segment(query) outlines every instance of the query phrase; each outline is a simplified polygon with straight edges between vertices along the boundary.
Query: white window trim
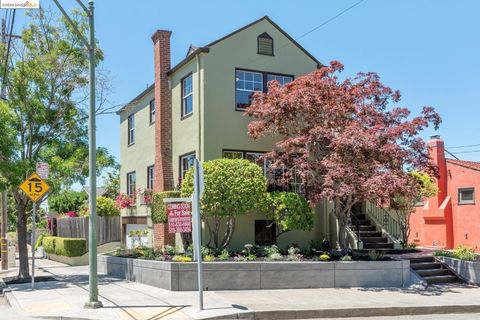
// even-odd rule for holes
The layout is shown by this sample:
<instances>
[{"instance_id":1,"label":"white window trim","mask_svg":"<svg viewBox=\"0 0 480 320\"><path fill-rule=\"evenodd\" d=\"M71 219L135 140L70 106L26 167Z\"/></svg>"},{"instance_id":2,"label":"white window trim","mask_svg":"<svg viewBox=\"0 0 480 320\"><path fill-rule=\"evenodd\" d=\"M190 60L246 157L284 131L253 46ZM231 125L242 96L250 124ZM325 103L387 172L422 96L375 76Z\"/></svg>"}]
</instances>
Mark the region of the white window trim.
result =
<instances>
[{"instance_id":1,"label":"white window trim","mask_svg":"<svg viewBox=\"0 0 480 320\"><path fill-rule=\"evenodd\" d=\"M474 205L475 203L475 188L473 187L466 187L462 188L458 188L458 204L461 205ZM462 192L464 192L465 191L472 191L473 195L473 199L471 200L462 200Z\"/></svg>"},{"instance_id":2,"label":"white window trim","mask_svg":"<svg viewBox=\"0 0 480 320\"><path fill-rule=\"evenodd\" d=\"M182 118L188 116L193 113L193 78L191 73L190 75L188 75L184 78L182 80L181 91L182 89L182 115L181 113ZM191 90L188 94L184 95L184 89L185 87L184 82L190 78L191 84ZM187 113L186 110L186 99L191 96L192 96L192 111L191 111Z\"/></svg>"}]
</instances>

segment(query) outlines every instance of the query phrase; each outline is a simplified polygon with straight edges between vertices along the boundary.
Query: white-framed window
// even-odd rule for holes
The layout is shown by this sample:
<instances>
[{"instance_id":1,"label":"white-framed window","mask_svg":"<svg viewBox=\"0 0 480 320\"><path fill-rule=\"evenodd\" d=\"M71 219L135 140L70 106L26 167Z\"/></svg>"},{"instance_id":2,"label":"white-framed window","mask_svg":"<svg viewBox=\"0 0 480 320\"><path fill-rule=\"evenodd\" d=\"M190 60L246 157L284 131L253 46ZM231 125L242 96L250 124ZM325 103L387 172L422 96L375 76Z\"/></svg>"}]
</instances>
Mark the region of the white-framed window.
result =
<instances>
[{"instance_id":1,"label":"white-framed window","mask_svg":"<svg viewBox=\"0 0 480 320\"><path fill-rule=\"evenodd\" d=\"M156 115L156 110L155 101L153 98L149 103L149 123L151 124L155 123Z\"/></svg>"},{"instance_id":2,"label":"white-framed window","mask_svg":"<svg viewBox=\"0 0 480 320\"><path fill-rule=\"evenodd\" d=\"M238 69L235 74L236 86L236 110L243 110L250 105L252 96L254 92L263 92L263 73L259 72L243 70Z\"/></svg>"},{"instance_id":3,"label":"white-framed window","mask_svg":"<svg viewBox=\"0 0 480 320\"><path fill-rule=\"evenodd\" d=\"M154 165L150 165L152 166L147 167L147 189L152 190L154 185Z\"/></svg>"},{"instance_id":4,"label":"white-framed window","mask_svg":"<svg viewBox=\"0 0 480 320\"><path fill-rule=\"evenodd\" d=\"M135 114L133 114L129 116L127 122L128 120L128 145L134 144L135 140Z\"/></svg>"},{"instance_id":5,"label":"white-framed window","mask_svg":"<svg viewBox=\"0 0 480 320\"><path fill-rule=\"evenodd\" d=\"M127 195L129 196L133 196L135 192L136 188L136 172L135 171L127 173Z\"/></svg>"},{"instance_id":6,"label":"white-framed window","mask_svg":"<svg viewBox=\"0 0 480 320\"><path fill-rule=\"evenodd\" d=\"M278 83L282 86L283 86L288 83L293 81L293 77L291 76L275 74L267 74L267 82L274 80L278 81Z\"/></svg>"},{"instance_id":7,"label":"white-framed window","mask_svg":"<svg viewBox=\"0 0 480 320\"><path fill-rule=\"evenodd\" d=\"M193 93L192 74L189 75L182 79L182 108L181 117L185 117L193 113Z\"/></svg>"},{"instance_id":8,"label":"white-framed window","mask_svg":"<svg viewBox=\"0 0 480 320\"><path fill-rule=\"evenodd\" d=\"M475 204L475 192L473 187L469 187L471 188L459 188L458 191L458 203L461 204Z\"/></svg>"},{"instance_id":9,"label":"white-framed window","mask_svg":"<svg viewBox=\"0 0 480 320\"><path fill-rule=\"evenodd\" d=\"M181 156L180 157L180 176L181 180L183 180L187 171L193 166L195 157L195 152L194 152Z\"/></svg>"}]
</instances>

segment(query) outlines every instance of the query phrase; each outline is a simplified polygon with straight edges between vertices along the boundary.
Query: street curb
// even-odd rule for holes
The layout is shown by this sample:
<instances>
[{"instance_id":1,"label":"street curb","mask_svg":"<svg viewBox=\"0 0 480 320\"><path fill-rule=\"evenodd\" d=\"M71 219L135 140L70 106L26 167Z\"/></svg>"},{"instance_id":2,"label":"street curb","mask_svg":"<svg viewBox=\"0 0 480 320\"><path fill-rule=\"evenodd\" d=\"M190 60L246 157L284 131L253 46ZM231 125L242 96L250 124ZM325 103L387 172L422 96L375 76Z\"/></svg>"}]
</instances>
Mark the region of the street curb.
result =
<instances>
[{"instance_id":1,"label":"street curb","mask_svg":"<svg viewBox=\"0 0 480 320\"><path fill-rule=\"evenodd\" d=\"M310 310L287 310L265 311L250 311L227 315L211 317L198 317L195 319L210 320L235 319L253 319L257 320L264 319L301 319L324 318L344 318L367 317L382 317L393 316L416 315L444 314L467 313L480 313L480 304L476 305L454 305L432 306L419 306L397 307L361 308L324 309Z\"/></svg>"},{"instance_id":2,"label":"street curb","mask_svg":"<svg viewBox=\"0 0 480 320\"><path fill-rule=\"evenodd\" d=\"M4 278L0 278L0 296L4 296L7 288L8 288L3 279Z\"/></svg>"}]
</instances>

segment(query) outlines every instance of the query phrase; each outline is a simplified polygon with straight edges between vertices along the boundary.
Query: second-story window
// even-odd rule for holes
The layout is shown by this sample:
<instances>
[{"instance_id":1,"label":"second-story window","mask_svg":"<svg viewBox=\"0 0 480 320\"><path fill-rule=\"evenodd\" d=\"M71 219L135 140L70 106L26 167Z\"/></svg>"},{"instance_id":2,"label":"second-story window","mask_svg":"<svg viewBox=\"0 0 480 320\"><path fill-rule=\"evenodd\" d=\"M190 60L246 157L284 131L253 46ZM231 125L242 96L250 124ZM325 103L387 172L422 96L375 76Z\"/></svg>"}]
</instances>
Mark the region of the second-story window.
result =
<instances>
[{"instance_id":1,"label":"second-story window","mask_svg":"<svg viewBox=\"0 0 480 320\"><path fill-rule=\"evenodd\" d=\"M133 196L135 192L136 188L136 173L134 170L133 172L127 173L127 195L129 196Z\"/></svg>"},{"instance_id":2,"label":"second-story window","mask_svg":"<svg viewBox=\"0 0 480 320\"><path fill-rule=\"evenodd\" d=\"M135 140L135 119L134 114L133 114L128 117L128 145L134 144Z\"/></svg>"},{"instance_id":3,"label":"second-story window","mask_svg":"<svg viewBox=\"0 0 480 320\"><path fill-rule=\"evenodd\" d=\"M154 165L150 165L152 166L147 167L147 189L151 190L153 189L154 181Z\"/></svg>"},{"instance_id":4,"label":"second-story window","mask_svg":"<svg viewBox=\"0 0 480 320\"><path fill-rule=\"evenodd\" d=\"M155 122L156 112L155 100L153 99L152 99L149 104L149 120L150 124L153 124Z\"/></svg>"},{"instance_id":5,"label":"second-story window","mask_svg":"<svg viewBox=\"0 0 480 320\"><path fill-rule=\"evenodd\" d=\"M236 110L243 110L250 105L252 96L254 92L263 92L263 75L261 72L257 72L242 70L236 70Z\"/></svg>"},{"instance_id":6,"label":"second-story window","mask_svg":"<svg viewBox=\"0 0 480 320\"><path fill-rule=\"evenodd\" d=\"M283 86L288 83L293 81L293 77L291 76L282 75L272 74L267 74L267 82L274 80L278 81L281 86Z\"/></svg>"},{"instance_id":7,"label":"second-story window","mask_svg":"<svg viewBox=\"0 0 480 320\"><path fill-rule=\"evenodd\" d=\"M294 77L290 75L285 75L273 73L245 70L238 69L235 71L236 91L235 97L236 101L235 109L239 111L245 110L251 103L253 93L258 92L267 92L268 88L268 82L274 80L278 81L281 86L293 81Z\"/></svg>"},{"instance_id":8,"label":"second-story window","mask_svg":"<svg viewBox=\"0 0 480 320\"><path fill-rule=\"evenodd\" d=\"M181 112L182 117L188 116L189 115L193 113L193 90L192 79L192 75L190 74L182 80L182 114Z\"/></svg>"}]
</instances>

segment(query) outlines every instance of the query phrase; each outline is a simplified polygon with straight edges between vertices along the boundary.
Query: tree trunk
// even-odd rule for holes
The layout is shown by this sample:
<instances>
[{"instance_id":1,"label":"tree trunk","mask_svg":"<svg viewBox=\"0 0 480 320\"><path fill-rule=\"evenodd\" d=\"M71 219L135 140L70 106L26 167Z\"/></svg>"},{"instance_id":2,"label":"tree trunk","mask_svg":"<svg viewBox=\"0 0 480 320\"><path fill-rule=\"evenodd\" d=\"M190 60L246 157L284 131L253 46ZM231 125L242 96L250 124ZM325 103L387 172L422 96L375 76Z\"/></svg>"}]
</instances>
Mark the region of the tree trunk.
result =
<instances>
[{"instance_id":1,"label":"tree trunk","mask_svg":"<svg viewBox=\"0 0 480 320\"><path fill-rule=\"evenodd\" d=\"M221 247L224 249L228 247L232 239L235 228L235 224L236 220L234 216L229 216L228 219L227 228L225 232Z\"/></svg>"},{"instance_id":2,"label":"tree trunk","mask_svg":"<svg viewBox=\"0 0 480 320\"><path fill-rule=\"evenodd\" d=\"M30 277L29 270L28 250L27 245L27 217L25 213L26 207L21 204L17 204L16 207L18 215L17 218L17 235L18 239L19 261L19 270L18 277L24 279Z\"/></svg>"},{"instance_id":3,"label":"tree trunk","mask_svg":"<svg viewBox=\"0 0 480 320\"><path fill-rule=\"evenodd\" d=\"M343 249L347 248L346 237L346 226L345 219L342 217L341 216L338 220L338 242L341 249Z\"/></svg>"}]
</instances>

